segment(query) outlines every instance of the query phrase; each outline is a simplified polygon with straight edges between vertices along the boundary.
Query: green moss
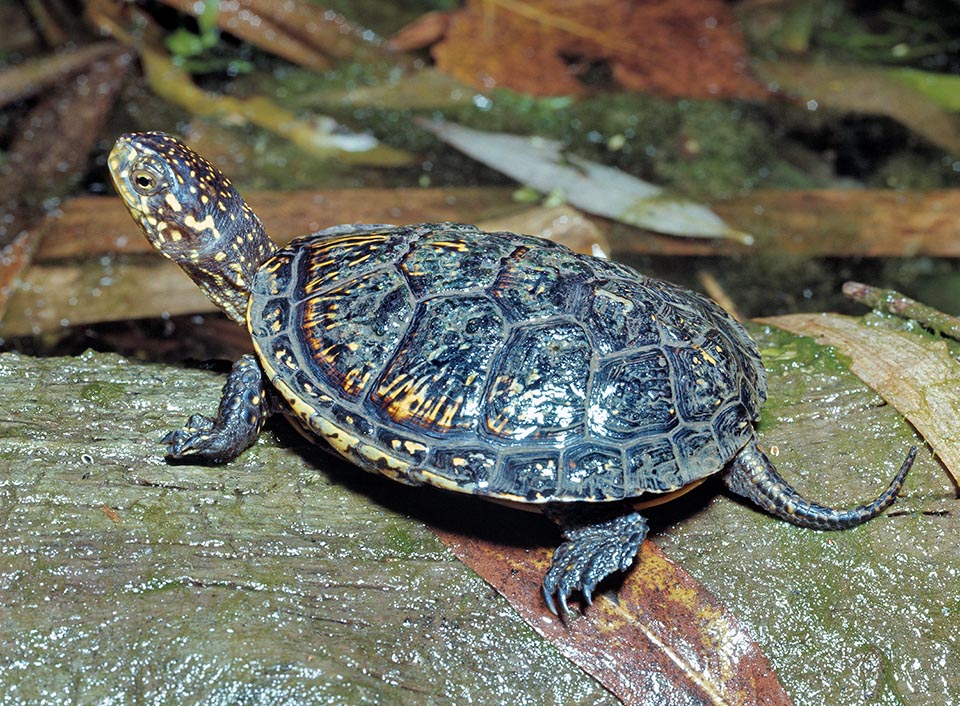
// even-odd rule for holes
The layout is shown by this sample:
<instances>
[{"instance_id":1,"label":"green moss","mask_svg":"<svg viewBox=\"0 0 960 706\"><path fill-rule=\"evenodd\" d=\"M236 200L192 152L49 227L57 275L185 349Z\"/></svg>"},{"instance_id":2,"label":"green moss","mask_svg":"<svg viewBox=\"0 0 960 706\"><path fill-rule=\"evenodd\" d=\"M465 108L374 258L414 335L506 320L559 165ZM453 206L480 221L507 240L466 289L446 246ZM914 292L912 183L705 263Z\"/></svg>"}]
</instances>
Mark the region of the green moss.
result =
<instances>
[{"instance_id":1,"label":"green moss","mask_svg":"<svg viewBox=\"0 0 960 706\"><path fill-rule=\"evenodd\" d=\"M397 524L390 526L386 533L387 546L390 550L403 557L410 557L416 555L422 551L421 543L418 538L414 536L409 527Z\"/></svg>"},{"instance_id":2,"label":"green moss","mask_svg":"<svg viewBox=\"0 0 960 706\"><path fill-rule=\"evenodd\" d=\"M117 400L122 399L126 396L126 389L123 385L116 383L100 381L96 381L85 384L81 387L80 394L81 399L103 405L111 404Z\"/></svg>"},{"instance_id":3,"label":"green moss","mask_svg":"<svg viewBox=\"0 0 960 706\"><path fill-rule=\"evenodd\" d=\"M321 112L358 129L368 129L387 145L436 157L430 161L429 174L436 183L462 184L507 181L439 143L436 137L415 125L414 118L428 112L479 130L536 135L560 141L574 153L705 200L723 199L759 186L789 188L813 186L811 178L784 159L762 111L736 101L675 101L637 93L602 93L583 100L566 97L535 98L500 88L485 94L465 85L456 90L442 84L416 84L393 71L392 67L363 64L343 64L321 76L305 71L285 69L238 80L234 87L244 93L271 93L288 109ZM267 152L283 162L282 147L272 145ZM358 89L370 91L366 100L359 97ZM411 99L411 90L424 92Z\"/></svg>"},{"instance_id":4,"label":"green moss","mask_svg":"<svg viewBox=\"0 0 960 706\"><path fill-rule=\"evenodd\" d=\"M772 326L763 326L748 322L745 326L758 343L764 364L769 374L778 376L786 374L790 368L827 365L825 372L834 372L847 368L834 347L819 344L812 338L793 334Z\"/></svg>"}]
</instances>

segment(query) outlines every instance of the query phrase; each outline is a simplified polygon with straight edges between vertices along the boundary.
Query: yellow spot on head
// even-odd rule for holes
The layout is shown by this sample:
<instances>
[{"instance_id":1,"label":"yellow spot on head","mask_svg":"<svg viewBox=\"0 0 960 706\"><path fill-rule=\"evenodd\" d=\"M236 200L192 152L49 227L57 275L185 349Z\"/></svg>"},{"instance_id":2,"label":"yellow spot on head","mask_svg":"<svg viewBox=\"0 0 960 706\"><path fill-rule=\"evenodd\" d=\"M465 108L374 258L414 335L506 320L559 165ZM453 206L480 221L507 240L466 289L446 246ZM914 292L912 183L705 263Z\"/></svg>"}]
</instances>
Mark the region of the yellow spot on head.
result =
<instances>
[{"instance_id":1,"label":"yellow spot on head","mask_svg":"<svg viewBox=\"0 0 960 706\"><path fill-rule=\"evenodd\" d=\"M193 215L188 215L184 217L183 222L185 226L198 232L205 230L210 230L215 236L219 236L219 233L212 215L208 214L202 221L198 221Z\"/></svg>"},{"instance_id":2,"label":"yellow spot on head","mask_svg":"<svg viewBox=\"0 0 960 706\"><path fill-rule=\"evenodd\" d=\"M179 201L173 192L168 192L165 197L165 202L170 208L173 212L178 213L183 209Z\"/></svg>"}]
</instances>

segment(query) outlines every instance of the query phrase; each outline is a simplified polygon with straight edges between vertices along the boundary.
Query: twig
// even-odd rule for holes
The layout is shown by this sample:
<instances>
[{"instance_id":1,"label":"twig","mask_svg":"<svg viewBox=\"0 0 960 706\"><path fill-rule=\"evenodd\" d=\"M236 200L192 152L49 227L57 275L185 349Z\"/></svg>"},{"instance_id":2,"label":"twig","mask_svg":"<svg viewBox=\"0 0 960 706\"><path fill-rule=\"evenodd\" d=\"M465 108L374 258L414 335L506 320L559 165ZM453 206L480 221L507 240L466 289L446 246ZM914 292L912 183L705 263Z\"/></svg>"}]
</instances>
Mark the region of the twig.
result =
<instances>
[{"instance_id":1,"label":"twig","mask_svg":"<svg viewBox=\"0 0 960 706\"><path fill-rule=\"evenodd\" d=\"M913 319L928 328L956 340L960 340L960 319L957 318L905 296L895 290L879 288L857 282L849 281L843 284L842 290L844 295L869 307L905 318Z\"/></svg>"}]
</instances>

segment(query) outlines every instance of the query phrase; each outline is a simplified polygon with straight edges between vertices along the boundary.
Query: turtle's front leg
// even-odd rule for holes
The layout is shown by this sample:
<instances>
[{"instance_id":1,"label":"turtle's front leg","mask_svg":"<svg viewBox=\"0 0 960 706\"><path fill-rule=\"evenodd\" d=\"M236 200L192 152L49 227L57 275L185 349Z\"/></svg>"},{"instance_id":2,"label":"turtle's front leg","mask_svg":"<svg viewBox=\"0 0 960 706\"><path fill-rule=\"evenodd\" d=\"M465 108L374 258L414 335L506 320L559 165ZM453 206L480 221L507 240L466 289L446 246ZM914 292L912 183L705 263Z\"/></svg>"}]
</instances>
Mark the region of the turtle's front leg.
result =
<instances>
[{"instance_id":1,"label":"turtle's front leg","mask_svg":"<svg viewBox=\"0 0 960 706\"><path fill-rule=\"evenodd\" d=\"M193 459L213 463L222 463L232 460L257 440L266 419L274 410L264 384L262 370L254 355L248 354L241 357L234 365L223 388L216 419L199 414L192 415L183 428L170 432L160 441L168 447L167 459Z\"/></svg>"}]
</instances>

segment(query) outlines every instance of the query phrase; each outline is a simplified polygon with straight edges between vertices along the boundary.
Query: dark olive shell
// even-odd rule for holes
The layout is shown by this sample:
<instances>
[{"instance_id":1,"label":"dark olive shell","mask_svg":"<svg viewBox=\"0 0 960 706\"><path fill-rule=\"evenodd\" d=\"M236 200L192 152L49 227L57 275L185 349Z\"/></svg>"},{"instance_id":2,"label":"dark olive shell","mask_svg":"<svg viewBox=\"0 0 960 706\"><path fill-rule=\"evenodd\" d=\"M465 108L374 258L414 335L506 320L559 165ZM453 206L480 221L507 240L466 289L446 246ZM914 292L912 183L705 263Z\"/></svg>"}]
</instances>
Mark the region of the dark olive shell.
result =
<instances>
[{"instance_id":1,"label":"dark olive shell","mask_svg":"<svg viewBox=\"0 0 960 706\"><path fill-rule=\"evenodd\" d=\"M621 500L645 493L666 493L720 470L749 440L765 396L765 376L755 344L741 327L713 302L681 287L644 276L626 266L575 253L550 241L508 233L486 233L465 225L427 224L407 227L343 226L296 240L262 265L253 283L248 323L267 375L306 426L360 465L414 483L425 482L459 491L525 502Z\"/></svg>"}]
</instances>

